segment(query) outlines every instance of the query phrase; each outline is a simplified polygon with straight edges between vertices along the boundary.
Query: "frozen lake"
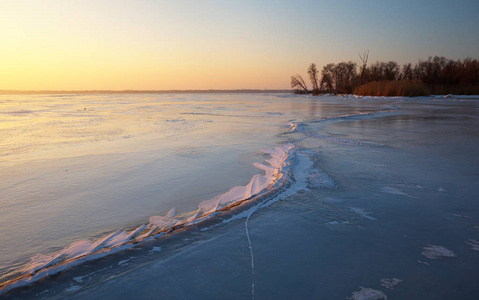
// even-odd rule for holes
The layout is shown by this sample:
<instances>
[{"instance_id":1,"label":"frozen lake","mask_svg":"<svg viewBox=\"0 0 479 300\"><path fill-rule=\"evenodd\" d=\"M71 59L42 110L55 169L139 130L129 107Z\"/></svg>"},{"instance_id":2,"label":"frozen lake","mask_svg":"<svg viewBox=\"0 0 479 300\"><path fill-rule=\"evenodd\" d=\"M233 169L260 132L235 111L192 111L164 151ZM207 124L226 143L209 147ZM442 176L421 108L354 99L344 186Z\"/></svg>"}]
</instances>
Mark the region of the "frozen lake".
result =
<instances>
[{"instance_id":1,"label":"frozen lake","mask_svg":"<svg viewBox=\"0 0 479 300\"><path fill-rule=\"evenodd\" d=\"M148 95L44 95L0 96L0 229L0 274L4 298L85 299L97 298L190 299L475 299L479 296L479 184L479 97L378 98L343 96L304 97L285 94L154 94ZM230 206L246 199L238 208ZM63 270L59 276L46 276Z\"/></svg>"}]
</instances>

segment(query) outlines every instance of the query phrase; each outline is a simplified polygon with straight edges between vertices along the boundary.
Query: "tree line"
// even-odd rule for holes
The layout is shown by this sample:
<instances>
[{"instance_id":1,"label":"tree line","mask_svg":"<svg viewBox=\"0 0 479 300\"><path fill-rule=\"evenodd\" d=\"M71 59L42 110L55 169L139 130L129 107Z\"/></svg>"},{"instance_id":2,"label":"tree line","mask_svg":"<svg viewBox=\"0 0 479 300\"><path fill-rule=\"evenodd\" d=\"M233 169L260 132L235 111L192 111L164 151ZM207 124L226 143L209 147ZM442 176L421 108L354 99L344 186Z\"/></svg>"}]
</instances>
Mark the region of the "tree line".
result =
<instances>
[{"instance_id":1,"label":"tree line","mask_svg":"<svg viewBox=\"0 0 479 300\"><path fill-rule=\"evenodd\" d=\"M438 56L430 57L426 60L420 60L415 64L408 63L401 66L396 61L378 62L368 65L369 51L366 52L359 54L360 62L359 64L352 61L326 64L320 72L314 62L309 66L307 71L312 88L308 87L304 79L298 74L291 76L291 86L296 93L317 95L323 93L346 94L364 91L366 86L378 89L387 85L401 84L402 87L408 83L416 85L420 84L424 86L426 93L435 94L479 94L479 63L477 59L468 58L461 60L453 60ZM380 96L379 91L373 91L369 92Z\"/></svg>"}]
</instances>

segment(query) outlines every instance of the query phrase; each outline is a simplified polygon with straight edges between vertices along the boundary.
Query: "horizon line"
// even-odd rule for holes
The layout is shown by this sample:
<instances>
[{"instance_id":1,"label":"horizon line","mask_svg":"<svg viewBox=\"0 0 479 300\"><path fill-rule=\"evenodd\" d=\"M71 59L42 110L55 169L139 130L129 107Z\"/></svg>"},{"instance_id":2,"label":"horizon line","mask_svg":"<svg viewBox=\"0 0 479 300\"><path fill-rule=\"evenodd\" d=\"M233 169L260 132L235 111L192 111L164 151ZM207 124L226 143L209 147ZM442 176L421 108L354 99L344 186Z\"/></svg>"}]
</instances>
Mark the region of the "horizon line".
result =
<instances>
[{"instance_id":1,"label":"horizon line","mask_svg":"<svg viewBox=\"0 0 479 300\"><path fill-rule=\"evenodd\" d=\"M180 89L162 90L129 90L131 89L123 90L14 90L0 89L0 95L19 94L148 94L148 93L152 94L181 93L281 93L292 92L292 89L200 89L184 90Z\"/></svg>"}]
</instances>

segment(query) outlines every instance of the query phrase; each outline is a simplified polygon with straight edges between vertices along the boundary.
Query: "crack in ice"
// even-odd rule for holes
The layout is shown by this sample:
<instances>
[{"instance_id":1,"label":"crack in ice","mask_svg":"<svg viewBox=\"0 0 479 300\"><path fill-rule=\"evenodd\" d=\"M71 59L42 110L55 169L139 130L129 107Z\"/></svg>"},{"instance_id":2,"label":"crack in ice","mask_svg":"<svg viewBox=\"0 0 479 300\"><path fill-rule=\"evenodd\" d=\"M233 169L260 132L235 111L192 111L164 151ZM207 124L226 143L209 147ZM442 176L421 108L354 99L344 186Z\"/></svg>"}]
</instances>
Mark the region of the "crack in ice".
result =
<instances>
[{"instance_id":1,"label":"crack in ice","mask_svg":"<svg viewBox=\"0 0 479 300\"><path fill-rule=\"evenodd\" d=\"M245 228L246 234L248 241L248 246L250 250L251 259L252 277L253 277L252 284L252 289L251 294L253 300L254 298L254 286L255 282L254 277L255 272L254 265L254 260L253 249L251 241L249 234L248 225L248 221L251 216L255 211L254 209L248 216L246 219L245 224Z\"/></svg>"}]
</instances>

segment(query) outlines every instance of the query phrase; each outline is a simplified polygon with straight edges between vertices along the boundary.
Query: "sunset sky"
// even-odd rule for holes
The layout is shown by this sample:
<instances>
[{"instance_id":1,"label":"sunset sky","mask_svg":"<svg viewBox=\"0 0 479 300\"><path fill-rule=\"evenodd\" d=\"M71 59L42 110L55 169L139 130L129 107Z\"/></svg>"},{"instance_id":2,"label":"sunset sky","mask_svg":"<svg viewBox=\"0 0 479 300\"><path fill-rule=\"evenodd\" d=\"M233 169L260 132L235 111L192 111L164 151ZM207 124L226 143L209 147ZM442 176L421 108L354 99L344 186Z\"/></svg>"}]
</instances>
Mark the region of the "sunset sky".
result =
<instances>
[{"instance_id":1,"label":"sunset sky","mask_svg":"<svg viewBox=\"0 0 479 300\"><path fill-rule=\"evenodd\" d=\"M398 1L379 0L311 1L258 0L254 1L201 0L101 0L0 0L0 89L39 90L209 89L288 89L291 75L295 73L305 74L309 64L314 61L319 68L328 63L352 60L359 62L358 53L370 50L369 62L394 60L402 64L437 55L453 59L479 58L479 0L431 1L416 0Z\"/></svg>"}]
</instances>

